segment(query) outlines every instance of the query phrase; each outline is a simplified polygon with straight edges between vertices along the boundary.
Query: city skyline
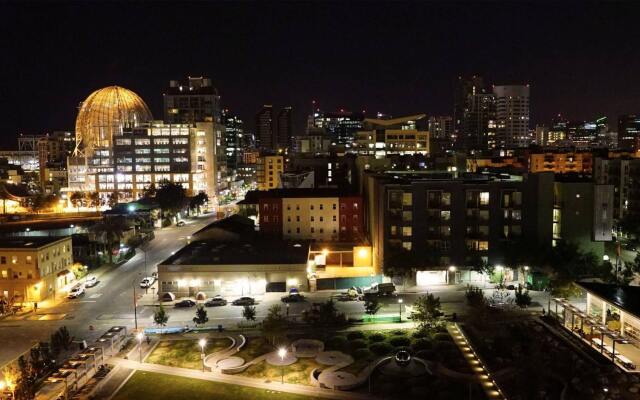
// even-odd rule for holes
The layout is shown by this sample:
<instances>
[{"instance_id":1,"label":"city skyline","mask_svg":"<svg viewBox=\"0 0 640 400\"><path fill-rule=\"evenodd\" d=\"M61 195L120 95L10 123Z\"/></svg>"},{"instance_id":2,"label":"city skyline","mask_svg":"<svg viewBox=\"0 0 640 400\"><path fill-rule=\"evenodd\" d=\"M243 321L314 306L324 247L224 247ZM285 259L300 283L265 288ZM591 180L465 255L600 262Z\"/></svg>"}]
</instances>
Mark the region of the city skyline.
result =
<instances>
[{"instance_id":1,"label":"city skyline","mask_svg":"<svg viewBox=\"0 0 640 400\"><path fill-rule=\"evenodd\" d=\"M640 91L633 85L640 59L632 50L632 38L624 35L624 27L636 8L632 3L613 6L566 4L553 7L553 16L541 6L505 4L402 4L392 8L383 3L333 4L189 4L178 7L163 3L148 9L140 5L104 4L93 6L69 3L26 5L11 2L1 7L12 17L2 28L8 56L0 68L4 76L13 78L3 82L0 114L5 123L2 146L11 146L19 133L32 134L73 128L78 104L92 91L115 83L137 92L149 105L154 115L162 115L162 95L169 80L182 79L189 75L210 77L221 96L222 105L249 122L264 103L278 108L293 105L295 133L301 133L314 99L322 110L330 111L342 108L374 115L380 111L396 116L422 112L432 115L452 115L454 82L459 75L481 74L488 84L531 84L531 128L537 123L547 123L559 112L568 119L583 120L606 114L613 122L618 115L633 112ZM175 15L189 16L189 24L174 24ZM73 21L72 29L55 21ZM186 37L200 37L199 41L187 44ZM218 48L214 53L205 49L214 45ZM107 18L92 18L99 13Z\"/></svg>"}]
</instances>

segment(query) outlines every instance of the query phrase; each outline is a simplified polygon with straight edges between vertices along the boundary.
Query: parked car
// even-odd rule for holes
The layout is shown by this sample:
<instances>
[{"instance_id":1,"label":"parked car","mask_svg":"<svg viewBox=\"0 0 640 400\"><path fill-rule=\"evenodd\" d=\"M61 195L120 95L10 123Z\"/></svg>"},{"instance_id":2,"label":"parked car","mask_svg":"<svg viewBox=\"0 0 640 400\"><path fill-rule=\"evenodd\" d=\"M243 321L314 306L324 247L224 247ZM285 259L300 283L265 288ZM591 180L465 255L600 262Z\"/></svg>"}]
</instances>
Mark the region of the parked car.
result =
<instances>
[{"instance_id":1,"label":"parked car","mask_svg":"<svg viewBox=\"0 0 640 400\"><path fill-rule=\"evenodd\" d=\"M304 296L298 293L294 293L281 297L281 301L286 303L297 302L302 302L306 300Z\"/></svg>"},{"instance_id":2,"label":"parked car","mask_svg":"<svg viewBox=\"0 0 640 400\"><path fill-rule=\"evenodd\" d=\"M180 308L187 308L192 307L196 305L196 302L192 300L188 299L185 299L175 303L175 307Z\"/></svg>"},{"instance_id":3,"label":"parked car","mask_svg":"<svg viewBox=\"0 0 640 400\"><path fill-rule=\"evenodd\" d=\"M204 304L206 307L210 307L223 306L227 305L227 300L218 295L212 298L207 300Z\"/></svg>"},{"instance_id":4,"label":"parked car","mask_svg":"<svg viewBox=\"0 0 640 400\"><path fill-rule=\"evenodd\" d=\"M90 288L96 286L98 283L98 281L96 277L95 276L91 276L86 278L84 283L86 288Z\"/></svg>"},{"instance_id":5,"label":"parked car","mask_svg":"<svg viewBox=\"0 0 640 400\"><path fill-rule=\"evenodd\" d=\"M71 289L67 297L70 299L74 299L84 294L85 288L84 290L84 285L80 284L78 284Z\"/></svg>"},{"instance_id":6,"label":"parked car","mask_svg":"<svg viewBox=\"0 0 640 400\"><path fill-rule=\"evenodd\" d=\"M181 220L177 222L176 226L179 227L185 226L186 222L185 224L185 221Z\"/></svg>"},{"instance_id":7,"label":"parked car","mask_svg":"<svg viewBox=\"0 0 640 400\"><path fill-rule=\"evenodd\" d=\"M155 277L146 277L142 279L140 283L140 287L144 289L149 288L155 283L156 279Z\"/></svg>"},{"instance_id":8,"label":"parked car","mask_svg":"<svg viewBox=\"0 0 640 400\"><path fill-rule=\"evenodd\" d=\"M629 251L633 251L633 252L637 251L637 248L635 244L633 243L628 242L622 247L626 250Z\"/></svg>"},{"instance_id":9,"label":"parked car","mask_svg":"<svg viewBox=\"0 0 640 400\"><path fill-rule=\"evenodd\" d=\"M254 305L255 303L255 299L251 297L244 297L244 296L237 299L232 302L233 305L240 305L244 306L245 305Z\"/></svg>"},{"instance_id":10,"label":"parked car","mask_svg":"<svg viewBox=\"0 0 640 400\"><path fill-rule=\"evenodd\" d=\"M396 289L394 284L390 282L386 283L374 283L371 287L364 289L364 295L369 295L384 296L391 295L395 293Z\"/></svg>"}]
</instances>

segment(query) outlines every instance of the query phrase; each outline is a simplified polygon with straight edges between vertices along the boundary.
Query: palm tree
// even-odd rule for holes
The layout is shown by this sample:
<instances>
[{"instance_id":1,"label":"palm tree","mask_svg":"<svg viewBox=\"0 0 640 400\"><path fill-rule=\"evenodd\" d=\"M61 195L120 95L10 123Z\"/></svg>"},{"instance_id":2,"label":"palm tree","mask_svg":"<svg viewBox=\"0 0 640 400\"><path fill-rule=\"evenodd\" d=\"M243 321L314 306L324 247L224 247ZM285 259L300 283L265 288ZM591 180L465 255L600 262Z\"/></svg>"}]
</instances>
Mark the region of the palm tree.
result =
<instances>
[{"instance_id":1,"label":"palm tree","mask_svg":"<svg viewBox=\"0 0 640 400\"><path fill-rule=\"evenodd\" d=\"M123 236L123 234L126 229L125 221L123 217L107 218L92 228L96 234L100 236L103 242L107 243L107 249L109 257L109 263L113 264L113 248L115 243L119 243Z\"/></svg>"}]
</instances>

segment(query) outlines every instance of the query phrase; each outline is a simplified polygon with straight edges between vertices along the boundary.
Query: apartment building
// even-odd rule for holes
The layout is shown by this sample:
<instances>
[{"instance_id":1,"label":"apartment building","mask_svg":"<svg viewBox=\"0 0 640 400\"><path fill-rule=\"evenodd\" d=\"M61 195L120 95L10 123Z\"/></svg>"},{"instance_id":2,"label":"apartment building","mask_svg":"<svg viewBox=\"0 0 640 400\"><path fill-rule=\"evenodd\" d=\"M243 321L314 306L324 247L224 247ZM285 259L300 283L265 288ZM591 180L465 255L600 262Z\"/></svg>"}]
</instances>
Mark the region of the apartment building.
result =
<instances>
[{"instance_id":1,"label":"apartment building","mask_svg":"<svg viewBox=\"0 0 640 400\"><path fill-rule=\"evenodd\" d=\"M284 158L280 155L262 155L257 159L256 168L256 176L257 178L258 190L268 190L280 187L280 179L284 169Z\"/></svg>"},{"instance_id":2,"label":"apartment building","mask_svg":"<svg viewBox=\"0 0 640 400\"><path fill-rule=\"evenodd\" d=\"M74 275L69 269L73 263L72 242L71 237L61 237L29 236L25 237L6 238L0 241L0 298L10 302L23 303L39 302L51 297L62 296L61 290L74 280Z\"/></svg>"},{"instance_id":3,"label":"apartment building","mask_svg":"<svg viewBox=\"0 0 640 400\"><path fill-rule=\"evenodd\" d=\"M529 155L529 170L534 173L541 172L552 172L561 174L568 173L591 174L593 166L593 156L591 152L574 152L559 151L555 152L535 153Z\"/></svg>"},{"instance_id":4,"label":"apartment building","mask_svg":"<svg viewBox=\"0 0 640 400\"><path fill-rule=\"evenodd\" d=\"M379 159L391 154L409 155L416 154L429 154L429 131L419 129L418 122L424 120L426 116L425 114L419 114L405 117L388 119L364 119L362 130L357 132L354 144L354 151L360 155L374 155Z\"/></svg>"}]
</instances>

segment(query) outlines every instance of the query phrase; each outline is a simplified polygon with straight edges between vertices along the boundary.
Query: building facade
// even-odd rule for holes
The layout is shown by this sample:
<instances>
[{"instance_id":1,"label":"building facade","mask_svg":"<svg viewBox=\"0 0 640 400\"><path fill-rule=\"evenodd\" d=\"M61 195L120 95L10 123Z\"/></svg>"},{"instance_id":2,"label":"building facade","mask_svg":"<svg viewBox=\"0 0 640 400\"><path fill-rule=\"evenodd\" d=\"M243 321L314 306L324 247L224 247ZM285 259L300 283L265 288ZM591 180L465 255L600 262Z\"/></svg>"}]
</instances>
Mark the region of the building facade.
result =
<instances>
[{"instance_id":1,"label":"building facade","mask_svg":"<svg viewBox=\"0 0 640 400\"><path fill-rule=\"evenodd\" d=\"M487 91L482 77L474 75L470 78L458 77L454 93L454 143L456 148L462 150L483 150L489 148L495 148L497 144L496 140L495 101L495 96Z\"/></svg>"},{"instance_id":2,"label":"building facade","mask_svg":"<svg viewBox=\"0 0 640 400\"><path fill-rule=\"evenodd\" d=\"M276 136L277 142L277 147L282 149L287 148L291 148L293 144L294 136L293 121L293 111L292 107L283 107L279 112L277 118L277 132Z\"/></svg>"},{"instance_id":3,"label":"building facade","mask_svg":"<svg viewBox=\"0 0 640 400\"><path fill-rule=\"evenodd\" d=\"M622 115L618 118L618 147L624 150L636 151L639 149L640 133L640 115L630 114Z\"/></svg>"},{"instance_id":4,"label":"building facade","mask_svg":"<svg viewBox=\"0 0 640 400\"><path fill-rule=\"evenodd\" d=\"M364 113L357 113L345 110L341 110L334 112L325 112L316 110L309 118L308 134L311 132L309 128L316 128L321 129L330 137L331 142L343 146L348 149L352 147L357 132L362 129L363 122L365 118Z\"/></svg>"},{"instance_id":5,"label":"building facade","mask_svg":"<svg viewBox=\"0 0 640 400\"><path fill-rule=\"evenodd\" d=\"M12 303L28 303L39 302L49 298L59 298L66 295L64 288L76 279L69 267L73 264L72 243L71 237L53 237L31 236L25 237L4 239L0 244L0 298Z\"/></svg>"},{"instance_id":6,"label":"building facade","mask_svg":"<svg viewBox=\"0 0 640 400\"><path fill-rule=\"evenodd\" d=\"M237 116L232 114L227 110L224 111L224 126L225 132L224 137L226 161L226 166L229 171L236 171L242 162L243 140L243 121Z\"/></svg>"},{"instance_id":7,"label":"building facade","mask_svg":"<svg viewBox=\"0 0 640 400\"><path fill-rule=\"evenodd\" d=\"M363 123L363 131L358 131L354 145L354 152L360 155L373 155L379 158L383 158L390 154L408 155L429 153L429 131L418 129L418 121L423 120L426 116L422 114L392 119L365 119Z\"/></svg>"},{"instance_id":8,"label":"building facade","mask_svg":"<svg viewBox=\"0 0 640 400\"><path fill-rule=\"evenodd\" d=\"M275 150L277 147L277 142L274 138L274 113L272 105L264 105L260 111L255 115L255 123L256 139L257 139L259 148L265 150Z\"/></svg>"},{"instance_id":9,"label":"building facade","mask_svg":"<svg viewBox=\"0 0 640 400\"><path fill-rule=\"evenodd\" d=\"M496 107L496 131L495 142L489 145L490 147L505 148L509 149L527 147L531 141L529 130L529 101L530 89L529 85L501 85L499 86L493 86L493 93L495 97Z\"/></svg>"},{"instance_id":10,"label":"building facade","mask_svg":"<svg viewBox=\"0 0 640 400\"><path fill-rule=\"evenodd\" d=\"M284 170L284 157L280 155L262 155L257 159L256 168L256 174L258 190L268 190L278 188L280 185L280 178Z\"/></svg>"},{"instance_id":11,"label":"building facade","mask_svg":"<svg viewBox=\"0 0 640 400\"><path fill-rule=\"evenodd\" d=\"M164 122L174 124L193 124L199 122L213 122L220 125L222 121L222 116L220 104L220 96L217 90L213 85L211 79L203 77L188 77L187 82L181 82L174 80L170 81L169 86L165 91L164 96Z\"/></svg>"},{"instance_id":12,"label":"building facade","mask_svg":"<svg viewBox=\"0 0 640 400\"><path fill-rule=\"evenodd\" d=\"M591 174L593 167L593 157L591 152L555 151L556 152L534 153L529 155L529 171L534 173L541 172L552 172L561 174L568 173Z\"/></svg>"}]
</instances>

